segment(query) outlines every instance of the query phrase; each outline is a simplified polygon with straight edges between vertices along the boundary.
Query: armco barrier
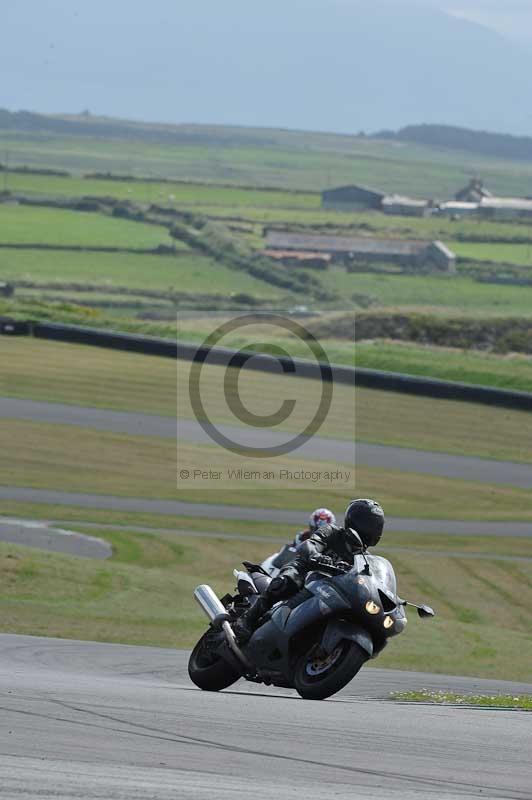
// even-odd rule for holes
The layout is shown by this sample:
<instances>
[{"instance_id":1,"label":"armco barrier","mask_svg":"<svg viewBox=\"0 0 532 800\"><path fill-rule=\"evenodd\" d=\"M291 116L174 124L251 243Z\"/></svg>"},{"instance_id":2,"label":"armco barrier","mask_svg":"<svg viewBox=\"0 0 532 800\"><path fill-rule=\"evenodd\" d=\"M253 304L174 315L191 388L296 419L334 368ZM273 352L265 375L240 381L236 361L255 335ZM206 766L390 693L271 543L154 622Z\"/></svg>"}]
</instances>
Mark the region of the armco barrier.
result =
<instances>
[{"instance_id":1,"label":"armco barrier","mask_svg":"<svg viewBox=\"0 0 532 800\"><path fill-rule=\"evenodd\" d=\"M178 359L203 361L208 354L210 364L238 366L274 374L289 373L296 367L298 376L331 380L335 383L443 399L472 402L521 410L532 411L532 394L523 392L500 389L368 369L337 365L325 365L301 359L290 360L265 354L243 352L221 347L205 348L193 343L178 342L166 339L55 323L22 323L7 319L0 319L0 334L31 335L43 339L83 344Z\"/></svg>"}]
</instances>

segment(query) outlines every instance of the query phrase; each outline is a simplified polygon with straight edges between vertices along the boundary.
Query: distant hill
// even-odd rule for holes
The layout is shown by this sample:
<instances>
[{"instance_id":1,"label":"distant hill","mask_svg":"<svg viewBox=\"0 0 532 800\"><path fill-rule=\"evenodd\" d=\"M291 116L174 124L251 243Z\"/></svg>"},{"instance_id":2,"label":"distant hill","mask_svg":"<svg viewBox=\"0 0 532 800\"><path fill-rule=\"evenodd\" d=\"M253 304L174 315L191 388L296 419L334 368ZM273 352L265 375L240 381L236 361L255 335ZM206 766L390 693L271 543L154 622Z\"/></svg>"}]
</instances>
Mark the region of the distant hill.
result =
<instances>
[{"instance_id":1,"label":"distant hill","mask_svg":"<svg viewBox=\"0 0 532 800\"><path fill-rule=\"evenodd\" d=\"M175 125L134 121L94 116L88 113L77 115L45 115L27 111L13 112L0 108L0 131L36 133L55 133L59 135L92 136L121 139L125 138L162 144L189 144L227 147L232 146L274 147L279 146L303 146L311 140L314 147L326 146L327 141L335 140L337 145L355 138L337 134L250 128L229 126L187 125ZM444 125L421 124L407 126L397 131L384 130L368 135L370 139L416 143L432 148L452 150L498 158L525 161L532 161L532 137L519 137L503 133L494 133ZM365 133L357 138L366 138Z\"/></svg>"},{"instance_id":2,"label":"distant hill","mask_svg":"<svg viewBox=\"0 0 532 800\"><path fill-rule=\"evenodd\" d=\"M431 147L448 149L506 159L515 159L523 161L532 160L532 137L519 137L507 134L486 132L444 125L434 125L422 124L406 126L397 132L386 130L373 134L373 138L391 140L414 142Z\"/></svg>"},{"instance_id":3,"label":"distant hill","mask_svg":"<svg viewBox=\"0 0 532 800\"><path fill-rule=\"evenodd\" d=\"M244 0L196 0L192 3L161 0L151 6L122 0L76 3L71 15L64 10L72 4L63 2L33 3L30 26L25 3L10 3L0 54L3 105L10 108L29 108L41 111L88 108L99 114L128 118L241 126L348 132L401 128L416 121L491 131L504 129L513 134L532 136L532 108L529 101L532 49L509 40L480 25L442 13L421 0L270 0L266 4Z\"/></svg>"}]
</instances>

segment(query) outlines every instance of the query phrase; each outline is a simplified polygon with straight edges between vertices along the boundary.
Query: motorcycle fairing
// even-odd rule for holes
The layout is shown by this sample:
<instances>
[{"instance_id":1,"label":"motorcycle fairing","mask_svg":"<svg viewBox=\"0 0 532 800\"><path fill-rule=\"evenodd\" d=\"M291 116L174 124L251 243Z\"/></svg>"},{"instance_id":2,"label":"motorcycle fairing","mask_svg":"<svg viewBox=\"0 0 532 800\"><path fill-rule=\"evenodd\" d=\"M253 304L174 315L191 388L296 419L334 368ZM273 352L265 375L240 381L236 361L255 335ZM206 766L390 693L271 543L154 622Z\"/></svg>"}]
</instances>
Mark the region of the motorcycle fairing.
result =
<instances>
[{"instance_id":1,"label":"motorcycle fairing","mask_svg":"<svg viewBox=\"0 0 532 800\"><path fill-rule=\"evenodd\" d=\"M317 593L294 608L281 604L274 608L268 621L261 625L254 633L245 649L246 655L262 669L266 667L279 671L287 676L291 675L290 656L290 642L293 637L307 628L314 623L333 613L335 609L325 603L321 596ZM345 610L347 604L338 595L337 602Z\"/></svg>"},{"instance_id":2,"label":"motorcycle fairing","mask_svg":"<svg viewBox=\"0 0 532 800\"><path fill-rule=\"evenodd\" d=\"M374 652L374 645L373 640L369 632L360 626L354 623L336 619L329 622L323 634L321 642L321 646L326 653L331 653L342 640L351 640L356 642L360 647L366 651L369 657L372 657Z\"/></svg>"}]
</instances>

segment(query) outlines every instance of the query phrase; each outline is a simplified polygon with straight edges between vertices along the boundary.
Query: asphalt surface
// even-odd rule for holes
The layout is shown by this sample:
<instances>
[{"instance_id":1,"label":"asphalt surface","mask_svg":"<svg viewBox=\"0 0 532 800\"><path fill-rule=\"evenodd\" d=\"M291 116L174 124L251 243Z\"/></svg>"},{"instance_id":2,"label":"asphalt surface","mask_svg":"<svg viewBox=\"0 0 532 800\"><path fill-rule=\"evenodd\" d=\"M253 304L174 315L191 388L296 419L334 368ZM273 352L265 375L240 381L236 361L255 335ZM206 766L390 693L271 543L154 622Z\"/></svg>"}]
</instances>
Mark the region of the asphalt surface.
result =
<instances>
[{"instance_id":1,"label":"asphalt surface","mask_svg":"<svg viewBox=\"0 0 532 800\"><path fill-rule=\"evenodd\" d=\"M59 798L63 800L204 800L260 797L269 800L314 800L388 797L392 800L460 800L471 797L529 800L532 781L529 713L520 711L405 704L385 700L391 691L425 688L470 693L531 693L532 685L400 672L366 667L342 693L322 703L301 700L293 691L257 686L240 681L231 689L217 694L200 692L191 684L186 673L187 654L181 651L0 635L0 798L24 800Z\"/></svg>"},{"instance_id":2,"label":"asphalt surface","mask_svg":"<svg viewBox=\"0 0 532 800\"><path fill-rule=\"evenodd\" d=\"M299 457L322 459L344 464L353 464L399 470L523 488L532 488L532 464L501 461L396 447L317 437L313 438L296 451ZM0 401L0 418L25 420L56 424L81 426L98 430L136 435L175 438L183 441L212 445L212 441L196 420L187 420L136 413L114 411L2 397ZM247 427L218 425L219 430L226 436L249 447L266 447L286 442L286 435L278 432Z\"/></svg>"},{"instance_id":3,"label":"asphalt surface","mask_svg":"<svg viewBox=\"0 0 532 800\"><path fill-rule=\"evenodd\" d=\"M59 553L83 557L101 559L109 558L112 554L112 549L110 545L101 539L85 535L58 527L47 522L4 517L0 517L0 541L12 543Z\"/></svg>"},{"instance_id":4,"label":"asphalt surface","mask_svg":"<svg viewBox=\"0 0 532 800\"><path fill-rule=\"evenodd\" d=\"M45 490L21 487L0 487L0 499L16 502L25 502L155 514L162 514L171 516L252 521L260 521L267 527L268 522L281 523L293 527L301 526L308 516L308 511L289 511L281 509L243 507L230 505L198 504L173 500L159 500ZM532 522L486 522L447 520L429 520L391 517L387 517L387 530L392 531L416 532L468 536L501 536L524 537L532 536Z\"/></svg>"}]
</instances>

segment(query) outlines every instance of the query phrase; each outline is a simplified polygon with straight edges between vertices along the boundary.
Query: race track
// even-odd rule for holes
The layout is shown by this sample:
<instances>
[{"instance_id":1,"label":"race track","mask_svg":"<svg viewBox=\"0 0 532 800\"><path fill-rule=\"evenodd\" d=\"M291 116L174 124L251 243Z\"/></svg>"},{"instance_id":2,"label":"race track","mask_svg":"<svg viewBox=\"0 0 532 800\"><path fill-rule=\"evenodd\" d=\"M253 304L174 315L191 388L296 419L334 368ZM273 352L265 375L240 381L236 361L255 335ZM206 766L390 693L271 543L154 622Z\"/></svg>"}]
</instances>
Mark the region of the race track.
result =
<instances>
[{"instance_id":1,"label":"race track","mask_svg":"<svg viewBox=\"0 0 532 800\"><path fill-rule=\"evenodd\" d=\"M0 487L0 501L26 502L100 509L214 519L238 520L262 522L266 527L269 521L297 527L307 518L308 510L292 511L280 509L194 503L182 501L67 492L26 487ZM528 537L532 536L532 522L482 521L468 521L402 518L387 516L387 530L468 536L499 536Z\"/></svg>"},{"instance_id":2,"label":"race track","mask_svg":"<svg viewBox=\"0 0 532 800\"><path fill-rule=\"evenodd\" d=\"M58 527L42 521L4 517L0 517L0 541L41 549L53 552L89 558L106 559L112 556L112 547L106 542L101 539Z\"/></svg>"},{"instance_id":3,"label":"race track","mask_svg":"<svg viewBox=\"0 0 532 800\"><path fill-rule=\"evenodd\" d=\"M532 464L520 463L389 446L314 436L296 451L298 457L322 459L349 464L398 470L524 488L532 488ZM79 426L109 432L177 439L182 441L213 445L212 441L196 420L188 420L144 414L0 397L0 418L24 420L44 423ZM218 425L219 429L224 435L249 447L267 447L286 442L286 435L274 431L249 427Z\"/></svg>"},{"instance_id":4,"label":"race track","mask_svg":"<svg viewBox=\"0 0 532 800\"><path fill-rule=\"evenodd\" d=\"M393 703L386 699L390 691L420 687L450 689L461 692L532 692L532 685L408 673L366 667L340 695L322 703L302 701L291 690L277 690L240 682L232 689L215 695L201 692L191 685L186 674L186 653L170 650L0 635L0 676L1 708L0 743L0 798L23 800L58 798L62 800L210 800L257 797L267 800L381 798L393 800L460 800L471 797L529 800L532 777L530 754L530 716L527 712Z\"/></svg>"}]
</instances>

